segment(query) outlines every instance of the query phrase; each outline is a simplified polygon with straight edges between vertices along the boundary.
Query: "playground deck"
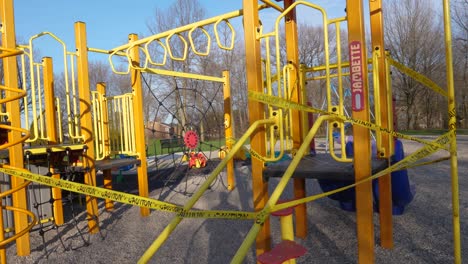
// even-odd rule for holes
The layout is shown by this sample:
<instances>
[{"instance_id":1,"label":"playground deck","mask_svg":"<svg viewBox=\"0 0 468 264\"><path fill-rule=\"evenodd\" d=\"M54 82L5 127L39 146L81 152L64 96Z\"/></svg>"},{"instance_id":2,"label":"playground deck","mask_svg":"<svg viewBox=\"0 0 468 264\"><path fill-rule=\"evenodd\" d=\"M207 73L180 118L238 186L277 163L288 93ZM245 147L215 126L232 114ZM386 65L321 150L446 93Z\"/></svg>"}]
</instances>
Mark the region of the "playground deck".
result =
<instances>
[{"instance_id":1,"label":"playground deck","mask_svg":"<svg viewBox=\"0 0 468 264\"><path fill-rule=\"evenodd\" d=\"M37 231L31 233L31 256L21 257L16 255L15 244L9 245L7 251L9 263L135 263L171 219L172 214L152 211L150 217L142 217L138 215L139 208L117 203L113 212L105 212L103 201L99 202L100 233L92 235L87 233L86 211L84 207L76 206L78 225L82 234L74 226L70 217L67 223L56 231L46 232L46 251ZM411 183L416 189L416 196L403 215L394 217L394 230L395 246L394 250L386 250L376 245L376 263L453 263L450 193L449 161L409 169ZM243 240L251 225L251 221L185 219L174 233L152 259L150 263L228 263ZM306 240L297 239L297 242L308 248L308 253L296 261L299 263L357 263L357 249L355 231L356 223L355 214L341 210L335 201L328 199L322 199L310 204L308 208L308 225L310 232ZM202 209L252 210L250 167L239 162L236 166L237 188L230 193L225 190L226 178L218 179L194 207ZM194 173L186 180L182 178L177 184L164 187L158 183L157 174L149 173L151 190L150 196L179 204L183 204L191 193L204 181L206 171L200 170L198 174ZM461 217L462 259L468 260L468 179L465 174L468 170L468 136L457 136L460 179L460 211ZM136 177L126 177L124 182L115 183L115 189L137 193ZM306 180L309 194L321 192L316 180ZM273 218L272 225L273 239L277 240L280 236L279 220ZM404 141L405 152L410 153L418 148L418 143ZM245 258L245 263L254 263L254 247ZM269 180L270 190L274 187L278 180L274 178ZM379 241L378 223L376 226L376 243ZM285 194L292 194L291 186Z\"/></svg>"}]
</instances>

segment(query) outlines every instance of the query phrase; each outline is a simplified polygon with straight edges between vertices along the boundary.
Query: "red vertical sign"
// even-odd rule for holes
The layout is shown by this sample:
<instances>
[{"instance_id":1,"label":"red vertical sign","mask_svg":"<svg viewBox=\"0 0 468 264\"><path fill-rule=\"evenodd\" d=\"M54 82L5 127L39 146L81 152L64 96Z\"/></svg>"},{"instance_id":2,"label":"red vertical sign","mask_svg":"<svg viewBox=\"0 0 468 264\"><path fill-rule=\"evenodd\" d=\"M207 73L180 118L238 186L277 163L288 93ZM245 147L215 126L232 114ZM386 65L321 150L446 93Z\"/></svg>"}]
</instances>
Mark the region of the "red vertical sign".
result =
<instances>
[{"instance_id":1,"label":"red vertical sign","mask_svg":"<svg viewBox=\"0 0 468 264\"><path fill-rule=\"evenodd\" d=\"M349 44L350 69L351 86L352 100L352 111L360 111L364 109L364 95L363 90L364 86L363 77L363 70L362 51L362 46L360 41L354 41Z\"/></svg>"}]
</instances>

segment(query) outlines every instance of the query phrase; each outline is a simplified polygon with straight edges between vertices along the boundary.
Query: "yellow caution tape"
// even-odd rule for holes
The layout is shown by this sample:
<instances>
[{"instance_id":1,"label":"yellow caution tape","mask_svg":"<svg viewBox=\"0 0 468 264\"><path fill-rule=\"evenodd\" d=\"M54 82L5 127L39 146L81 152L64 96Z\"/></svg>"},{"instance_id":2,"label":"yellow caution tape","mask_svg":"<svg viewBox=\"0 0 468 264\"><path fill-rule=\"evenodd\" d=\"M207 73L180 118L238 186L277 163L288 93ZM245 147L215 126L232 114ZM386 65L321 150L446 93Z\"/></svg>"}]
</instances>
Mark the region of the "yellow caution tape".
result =
<instances>
[{"instance_id":1,"label":"yellow caution tape","mask_svg":"<svg viewBox=\"0 0 468 264\"><path fill-rule=\"evenodd\" d=\"M288 109L292 109L306 112L310 112L319 114L332 116L339 120L343 122L349 122L353 124L365 127L372 130L378 131L389 134L395 137L401 138L418 142L427 145L434 145L439 148L446 150L449 150L449 147L440 145L438 143L420 139L416 137L405 135L401 133L379 126L373 123L338 114L329 112L298 103L282 98L258 92L249 91L248 95L250 99L258 101L269 105Z\"/></svg>"},{"instance_id":2,"label":"yellow caution tape","mask_svg":"<svg viewBox=\"0 0 468 264\"><path fill-rule=\"evenodd\" d=\"M118 202L152 209L160 211L176 213L179 217L190 218L207 218L230 219L244 220L249 219L256 219L256 223L263 223L272 211L276 211L319 199L345 190L367 181L375 179L401 169L434 163L444 159L415 164L418 161L432 154L440 149L448 150L447 144L455 140L456 134L453 129L433 141L428 141L409 136L383 128L375 124L361 120L354 119L296 103L285 99L265 94L249 91L249 98L267 104L279 107L329 115L334 117L338 120L345 121L374 130L379 130L397 137L415 141L426 145L422 148L399 162L367 178L350 185L332 191L277 205L272 208L265 208L259 212L224 211L220 210L215 211L205 210L187 210L180 206L150 198L140 196L116 191L104 188L73 182L32 173L28 171L23 170L0 167L0 172L53 187L104 199L108 199ZM264 162L267 159L251 149L251 156Z\"/></svg>"},{"instance_id":3,"label":"yellow caution tape","mask_svg":"<svg viewBox=\"0 0 468 264\"><path fill-rule=\"evenodd\" d=\"M227 137L226 140L226 144L230 143L231 144L235 144L237 141L235 138L231 137Z\"/></svg>"},{"instance_id":4,"label":"yellow caution tape","mask_svg":"<svg viewBox=\"0 0 468 264\"><path fill-rule=\"evenodd\" d=\"M257 152L251 148L250 151L251 157L254 158L255 158L263 162L266 162L266 158L261 155Z\"/></svg>"},{"instance_id":5,"label":"yellow caution tape","mask_svg":"<svg viewBox=\"0 0 468 264\"><path fill-rule=\"evenodd\" d=\"M436 92L446 97L448 96L446 91L444 90L439 86L431 80L425 76L411 69L387 56L387 62L391 65L397 68L398 70L411 77L415 80L426 86Z\"/></svg>"},{"instance_id":6,"label":"yellow caution tape","mask_svg":"<svg viewBox=\"0 0 468 264\"><path fill-rule=\"evenodd\" d=\"M10 175L18 177L45 185L99 198L112 200L116 202L148 208L160 211L176 213L181 217L188 218L209 218L232 219L255 219L256 214L251 212L231 211L225 211L219 210L215 211L191 210L187 210L180 206L150 198L140 196L116 191L100 187L93 186L50 177L21 170L2 167L0 167L0 172Z\"/></svg>"},{"instance_id":7,"label":"yellow caution tape","mask_svg":"<svg viewBox=\"0 0 468 264\"><path fill-rule=\"evenodd\" d=\"M434 145L425 145L417 151L391 166L371 176L359 181L341 188L336 189L332 191L327 192L292 201L279 204L270 209L268 209L272 212L295 206L312 201L337 193L354 187L362 183L373 180L386 175L390 174L391 172L400 170L411 167L414 167L414 163L434 153L440 149L440 148L434 146L437 145L445 145L449 143L453 140L455 140L456 134L454 130L453 130L439 137L435 140L436 144ZM263 212L258 213L256 221L258 223L262 223L267 218L264 216L269 214L269 211ZM267 207L263 210L268 210ZM440 159L439 161L444 159Z\"/></svg>"}]
</instances>

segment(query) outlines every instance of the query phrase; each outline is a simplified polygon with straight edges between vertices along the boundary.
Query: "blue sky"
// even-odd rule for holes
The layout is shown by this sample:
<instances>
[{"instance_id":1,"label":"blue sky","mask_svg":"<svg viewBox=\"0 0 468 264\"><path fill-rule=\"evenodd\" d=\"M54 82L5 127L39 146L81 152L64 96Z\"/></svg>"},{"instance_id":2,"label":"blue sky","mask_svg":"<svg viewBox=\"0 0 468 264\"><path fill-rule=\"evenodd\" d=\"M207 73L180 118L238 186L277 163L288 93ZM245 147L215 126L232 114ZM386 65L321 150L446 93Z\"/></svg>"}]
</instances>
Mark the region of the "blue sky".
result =
<instances>
[{"instance_id":1,"label":"blue sky","mask_svg":"<svg viewBox=\"0 0 468 264\"><path fill-rule=\"evenodd\" d=\"M148 31L146 24L151 18L156 8L163 9L177 1L174 0L157 1L151 0L140 0L136 1L118 0L111 1L95 0L82 0L78 1L64 0L53 0L37 1L17 0L14 7L15 11L16 32L19 43L27 43L30 37L44 31L48 31L53 33L67 44L69 50L74 50L74 22L79 21L86 22L87 28L88 46L94 48L111 49L126 42L129 33L136 33L147 37ZM218 15L242 8L242 0L198 0L207 9L207 17ZM315 0L314 3L323 7L328 11L330 17L344 16L345 0ZM34 44L41 50L39 55L57 57L57 50L61 47L46 38L35 40ZM310 19L310 16L306 15L297 19L300 21Z\"/></svg>"}]
</instances>

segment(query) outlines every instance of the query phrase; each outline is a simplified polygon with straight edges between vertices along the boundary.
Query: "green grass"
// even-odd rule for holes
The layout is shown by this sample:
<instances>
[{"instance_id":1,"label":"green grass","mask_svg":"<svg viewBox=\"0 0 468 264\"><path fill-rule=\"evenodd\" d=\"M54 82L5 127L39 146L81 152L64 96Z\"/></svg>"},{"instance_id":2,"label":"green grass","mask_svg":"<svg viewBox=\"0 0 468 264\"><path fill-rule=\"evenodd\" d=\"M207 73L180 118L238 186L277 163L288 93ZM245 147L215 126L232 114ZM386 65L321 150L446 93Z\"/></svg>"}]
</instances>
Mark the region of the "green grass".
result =
<instances>
[{"instance_id":1,"label":"green grass","mask_svg":"<svg viewBox=\"0 0 468 264\"><path fill-rule=\"evenodd\" d=\"M445 129L424 129L422 130L407 130L399 131L403 134L410 135L441 135L447 132L449 130ZM468 129L457 129L457 135L468 135Z\"/></svg>"},{"instance_id":2,"label":"green grass","mask_svg":"<svg viewBox=\"0 0 468 264\"><path fill-rule=\"evenodd\" d=\"M161 149L160 139L150 139L147 143L148 148L147 153L148 156L158 155L169 154L173 152L180 152L184 150L184 148L182 147L176 147L171 149L169 148L165 148ZM214 150L219 149L221 146L225 145L225 139L220 140L203 141L203 144L199 144L197 150L206 151Z\"/></svg>"}]
</instances>

